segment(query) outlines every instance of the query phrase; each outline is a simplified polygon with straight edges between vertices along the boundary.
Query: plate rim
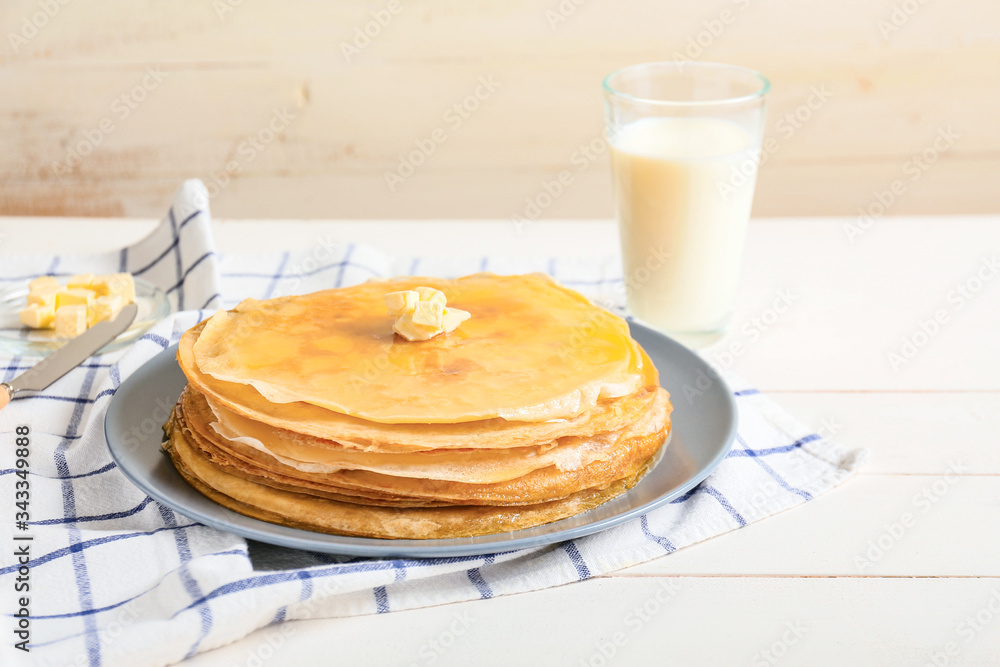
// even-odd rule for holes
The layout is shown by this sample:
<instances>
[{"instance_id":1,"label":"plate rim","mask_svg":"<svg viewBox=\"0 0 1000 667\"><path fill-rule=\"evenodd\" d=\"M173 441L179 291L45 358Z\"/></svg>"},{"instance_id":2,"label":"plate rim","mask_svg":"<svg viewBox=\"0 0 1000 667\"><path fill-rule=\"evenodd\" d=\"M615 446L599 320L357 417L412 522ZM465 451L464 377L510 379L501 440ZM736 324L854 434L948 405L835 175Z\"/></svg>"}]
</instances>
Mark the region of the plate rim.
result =
<instances>
[{"instance_id":1,"label":"plate rim","mask_svg":"<svg viewBox=\"0 0 1000 667\"><path fill-rule=\"evenodd\" d=\"M408 539L389 539L339 535L283 526L240 514L199 494L199 498L251 525L245 526L212 516L196 507L177 501L137 476L112 442L112 424L121 406L120 395L148 364L161 363L164 357L170 354L175 365L178 344L173 344L146 361L125 380L112 397L104 421L104 431L110 454L117 467L132 484L158 502L199 523L255 541L314 552L367 557L411 557L415 558L480 556L546 546L579 538L609 529L648 513L686 493L706 479L727 457L734 443L739 423L738 406L728 384L704 359L672 338L641 323L630 320L629 325L665 340L712 372L729 409L730 425L723 445L708 462L677 487L637 507L631 508L619 514L573 527L542 534L480 543L452 543L470 538ZM495 538L499 533L471 538ZM513 531L502 535L516 535L519 531Z\"/></svg>"}]
</instances>

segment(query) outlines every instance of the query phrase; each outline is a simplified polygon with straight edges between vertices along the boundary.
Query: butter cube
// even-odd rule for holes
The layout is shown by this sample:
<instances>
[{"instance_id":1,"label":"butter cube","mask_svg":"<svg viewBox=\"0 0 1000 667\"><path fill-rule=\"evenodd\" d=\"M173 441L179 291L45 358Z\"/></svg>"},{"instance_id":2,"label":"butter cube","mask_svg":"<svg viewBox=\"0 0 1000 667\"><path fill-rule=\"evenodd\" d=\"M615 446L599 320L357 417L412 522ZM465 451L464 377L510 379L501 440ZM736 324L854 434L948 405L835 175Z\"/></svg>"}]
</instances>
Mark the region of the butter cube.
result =
<instances>
[{"instance_id":1,"label":"butter cube","mask_svg":"<svg viewBox=\"0 0 1000 667\"><path fill-rule=\"evenodd\" d=\"M389 314L397 316L393 328L394 332L410 341L426 341L440 334L455 330L461 324L472 316L466 311L446 307L446 296L442 291L424 286L418 286L413 289L390 293L384 296Z\"/></svg>"},{"instance_id":2,"label":"butter cube","mask_svg":"<svg viewBox=\"0 0 1000 667\"><path fill-rule=\"evenodd\" d=\"M87 305L83 304L73 304L58 307L55 312L55 332L58 337L72 338L81 334L87 329Z\"/></svg>"},{"instance_id":3,"label":"butter cube","mask_svg":"<svg viewBox=\"0 0 1000 667\"><path fill-rule=\"evenodd\" d=\"M31 304L19 312L20 321L26 326L36 329L52 328L54 325L55 310L53 304Z\"/></svg>"},{"instance_id":4,"label":"butter cube","mask_svg":"<svg viewBox=\"0 0 1000 667\"><path fill-rule=\"evenodd\" d=\"M27 305L35 305L54 306L57 294L59 290L58 286L50 288L39 288L29 292L27 299Z\"/></svg>"},{"instance_id":5,"label":"butter cube","mask_svg":"<svg viewBox=\"0 0 1000 667\"><path fill-rule=\"evenodd\" d=\"M471 318L471 314L467 311L454 308L446 308L442 320L442 327L446 333L454 330L463 322Z\"/></svg>"},{"instance_id":6,"label":"butter cube","mask_svg":"<svg viewBox=\"0 0 1000 667\"><path fill-rule=\"evenodd\" d=\"M68 281L66 287L70 289L85 288L91 289L95 278L94 274L88 274L78 274L71 277Z\"/></svg>"},{"instance_id":7,"label":"butter cube","mask_svg":"<svg viewBox=\"0 0 1000 667\"><path fill-rule=\"evenodd\" d=\"M99 296L119 295L121 297L123 306L135 302L135 288L133 276L129 273L117 273L115 274L97 276L92 283L91 289L95 290Z\"/></svg>"},{"instance_id":8,"label":"butter cube","mask_svg":"<svg viewBox=\"0 0 1000 667\"><path fill-rule=\"evenodd\" d=\"M114 319L119 313L123 307L122 299L118 294L98 297L88 306L88 327L93 326L97 323L102 321Z\"/></svg>"},{"instance_id":9,"label":"butter cube","mask_svg":"<svg viewBox=\"0 0 1000 667\"><path fill-rule=\"evenodd\" d=\"M445 308L444 305L438 302L421 301L417 303L412 315L412 320L415 324L437 328L441 328Z\"/></svg>"},{"instance_id":10,"label":"butter cube","mask_svg":"<svg viewBox=\"0 0 1000 667\"><path fill-rule=\"evenodd\" d=\"M412 290L404 290L385 294L385 302L389 315L399 316L404 314L413 312L419 300L419 296L417 292Z\"/></svg>"},{"instance_id":11,"label":"butter cube","mask_svg":"<svg viewBox=\"0 0 1000 667\"><path fill-rule=\"evenodd\" d=\"M70 305L82 305L86 308L93 300L96 293L92 290L83 288L62 289L56 293L55 306L58 312L62 307Z\"/></svg>"},{"instance_id":12,"label":"butter cube","mask_svg":"<svg viewBox=\"0 0 1000 667\"><path fill-rule=\"evenodd\" d=\"M29 281L29 292L43 291L58 290L60 286L58 280L52 276L43 276Z\"/></svg>"},{"instance_id":13,"label":"butter cube","mask_svg":"<svg viewBox=\"0 0 1000 667\"><path fill-rule=\"evenodd\" d=\"M446 303L446 295L441 291L433 288L422 286L417 286L414 291L418 293L420 301L434 303L440 303L443 307Z\"/></svg>"},{"instance_id":14,"label":"butter cube","mask_svg":"<svg viewBox=\"0 0 1000 667\"><path fill-rule=\"evenodd\" d=\"M393 331L410 341L421 341L428 340L441 333L441 327L424 325L414 322L414 313L403 313L396 321L393 326Z\"/></svg>"}]
</instances>

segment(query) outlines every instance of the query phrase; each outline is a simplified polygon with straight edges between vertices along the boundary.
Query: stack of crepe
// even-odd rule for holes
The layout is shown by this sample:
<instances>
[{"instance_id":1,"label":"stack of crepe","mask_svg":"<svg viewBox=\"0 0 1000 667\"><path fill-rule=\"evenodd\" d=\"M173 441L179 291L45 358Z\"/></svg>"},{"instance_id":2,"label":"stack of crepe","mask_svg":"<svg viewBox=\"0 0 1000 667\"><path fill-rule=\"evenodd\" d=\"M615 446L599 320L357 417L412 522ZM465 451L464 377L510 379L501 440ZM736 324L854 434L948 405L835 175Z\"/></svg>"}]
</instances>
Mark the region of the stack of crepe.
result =
<instances>
[{"instance_id":1,"label":"stack of crepe","mask_svg":"<svg viewBox=\"0 0 1000 667\"><path fill-rule=\"evenodd\" d=\"M202 494L242 514L282 525L337 534L398 539L446 538L508 532L569 517L602 504L630 489L651 466L669 436L671 406L655 369L622 320L540 274L513 276L477 274L454 280L410 277L263 301L249 299L186 332L179 345L178 360L189 381L168 422L165 447L180 474ZM455 330L424 341L409 341L393 333L393 317L386 314L385 294L421 286L443 290L450 305L471 312L471 318Z\"/></svg>"}]
</instances>

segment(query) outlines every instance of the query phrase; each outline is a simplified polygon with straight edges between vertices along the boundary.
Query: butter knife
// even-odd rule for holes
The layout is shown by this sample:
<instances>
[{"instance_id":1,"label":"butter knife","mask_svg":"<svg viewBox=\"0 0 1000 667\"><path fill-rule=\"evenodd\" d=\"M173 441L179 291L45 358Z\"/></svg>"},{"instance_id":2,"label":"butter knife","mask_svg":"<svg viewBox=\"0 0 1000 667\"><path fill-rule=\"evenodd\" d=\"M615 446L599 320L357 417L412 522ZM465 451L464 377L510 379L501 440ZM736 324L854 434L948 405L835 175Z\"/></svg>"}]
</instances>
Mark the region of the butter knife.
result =
<instances>
[{"instance_id":1,"label":"butter knife","mask_svg":"<svg viewBox=\"0 0 1000 667\"><path fill-rule=\"evenodd\" d=\"M96 324L78 336L69 340L66 344L8 383L4 382L0 383L0 409L6 406L17 392L28 390L33 391L41 391L84 361L131 326L139 308L133 303L125 306L116 318Z\"/></svg>"}]
</instances>

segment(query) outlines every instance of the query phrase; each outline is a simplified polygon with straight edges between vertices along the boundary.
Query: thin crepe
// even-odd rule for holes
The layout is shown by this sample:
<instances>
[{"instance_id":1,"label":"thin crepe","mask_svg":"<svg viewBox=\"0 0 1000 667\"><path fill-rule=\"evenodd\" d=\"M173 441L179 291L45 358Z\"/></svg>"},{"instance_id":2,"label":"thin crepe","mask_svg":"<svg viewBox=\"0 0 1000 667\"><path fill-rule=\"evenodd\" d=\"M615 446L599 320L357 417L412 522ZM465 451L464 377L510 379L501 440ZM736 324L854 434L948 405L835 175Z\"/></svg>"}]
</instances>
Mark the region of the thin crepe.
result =
<instances>
[{"instance_id":1,"label":"thin crepe","mask_svg":"<svg viewBox=\"0 0 1000 667\"><path fill-rule=\"evenodd\" d=\"M251 386L217 380L201 372L195 362L193 348L204 327L203 322L184 333L177 354L178 362L192 386L205 396L214 411L225 411L312 439L311 443L320 446L326 443L373 452L406 452L454 448L465 449L523 447L568 436L586 436L601 432L617 430L632 422L648 408L658 384L658 373L640 346L639 353L643 360L642 389L624 397L601 401L584 413L573 418L532 423L506 420L501 418L451 424L402 423L398 424L375 423L302 402L278 404L270 403Z\"/></svg>"},{"instance_id":2,"label":"thin crepe","mask_svg":"<svg viewBox=\"0 0 1000 667\"><path fill-rule=\"evenodd\" d=\"M427 277L410 277L263 301L249 299L210 318L192 348L199 371L218 380L251 386L270 402L280 404L302 402L379 423L457 423L495 418L531 422L576 417L594 406L599 400L629 395L641 387L643 361L624 321L542 274L507 276L476 274L451 281ZM384 303L385 293L425 285L446 293L449 304L473 315L456 330L426 341L410 342L394 334Z\"/></svg>"},{"instance_id":3,"label":"thin crepe","mask_svg":"<svg viewBox=\"0 0 1000 667\"><path fill-rule=\"evenodd\" d=\"M401 477L363 470L338 470L331 472L307 472L281 462L268 453L242 443L221 438L199 418L190 419L185 410L186 402L179 403L170 426L183 429L192 445L221 469L256 482L281 488L298 488L304 493L326 492L343 499L351 497L358 503L386 500L405 501L410 504L527 505L563 497L632 474L642 462L661 449L669 433L669 404L663 391L641 421L619 432L602 436L603 446L593 460L569 470L561 470L554 465L534 470L524 475L494 483L468 483L434 479Z\"/></svg>"},{"instance_id":4,"label":"thin crepe","mask_svg":"<svg viewBox=\"0 0 1000 667\"><path fill-rule=\"evenodd\" d=\"M586 490L566 498L530 506L509 508L485 506L429 508L382 507L341 502L261 485L223 471L198 454L187 442L181 429L172 429L165 447L179 473L198 491L217 503L242 514L268 522L317 532L386 539L445 539L514 531L566 518L596 507L621 494L636 484L653 460L629 478L613 481L603 488Z\"/></svg>"},{"instance_id":5,"label":"thin crepe","mask_svg":"<svg viewBox=\"0 0 1000 667\"><path fill-rule=\"evenodd\" d=\"M445 449L398 453L368 452L340 446L334 442L316 439L254 421L219 408L212 408L206 398L195 390L188 388L180 400L187 420L197 422L210 439L233 446L237 443L256 449L272 457L277 461L305 473L328 473L343 470L365 470L391 476L432 479L470 483L494 483L519 477L541 468L553 466L563 471L576 470L612 453L620 429L586 436L568 436L526 447L498 449Z\"/></svg>"}]
</instances>

